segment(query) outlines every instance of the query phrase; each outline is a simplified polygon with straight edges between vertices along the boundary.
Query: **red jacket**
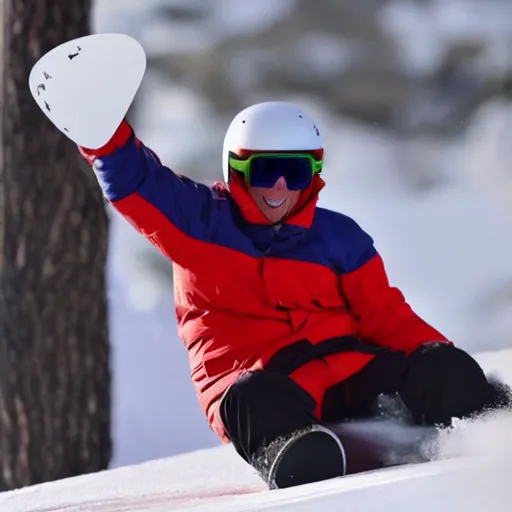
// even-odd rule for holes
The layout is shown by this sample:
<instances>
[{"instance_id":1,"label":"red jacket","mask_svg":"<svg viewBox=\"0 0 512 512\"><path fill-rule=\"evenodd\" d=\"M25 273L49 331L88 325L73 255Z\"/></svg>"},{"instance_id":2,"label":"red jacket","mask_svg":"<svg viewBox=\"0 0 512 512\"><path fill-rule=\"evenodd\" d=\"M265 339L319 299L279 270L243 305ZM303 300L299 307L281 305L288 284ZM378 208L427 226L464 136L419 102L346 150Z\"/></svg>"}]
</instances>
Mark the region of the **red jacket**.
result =
<instances>
[{"instance_id":1,"label":"red jacket","mask_svg":"<svg viewBox=\"0 0 512 512\"><path fill-rule=\"evenodd\" d=\"M219 185L208 187L176 174L162 165L154 154L135 138L128 124L124 122L109 144L96 152L81 148L82 154L92 163L107 200L173 262L176 315L179 335L188 350L192 378L200 404L212 428L226 441L218 413L219 400L230 385L242 372L262 368L281 349L306 338L313 346L329 339L352 334L369 346L383 346L410 352L424 342L446 339L413 312L398 289L390 286L383 263L370 238L350 217L315 206L323 181L318 176L309 190L303 193L295 209L278 231L265 219L241 183L234 181L229 188ZM374 355L357 340L357 346L325 356L330 370L314 361L293 370L291 377L317 399L319 416L322 395L327 388L360 370Z\"/></svg>"}]
</instances>

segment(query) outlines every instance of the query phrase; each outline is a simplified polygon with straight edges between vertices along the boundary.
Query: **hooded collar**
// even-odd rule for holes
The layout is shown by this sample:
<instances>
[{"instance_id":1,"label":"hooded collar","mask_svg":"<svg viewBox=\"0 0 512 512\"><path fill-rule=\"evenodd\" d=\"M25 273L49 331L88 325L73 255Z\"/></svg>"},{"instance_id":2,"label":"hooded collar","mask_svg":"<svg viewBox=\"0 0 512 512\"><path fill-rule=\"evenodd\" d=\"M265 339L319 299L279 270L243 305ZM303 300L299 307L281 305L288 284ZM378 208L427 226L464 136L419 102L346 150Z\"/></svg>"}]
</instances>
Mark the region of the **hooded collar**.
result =
<instances>
[{"instance_id":1,"label":"hooded collar","mask_svg":"<svg viewBox=\"0 0 512 512\"><path fill-rule=\"evenodd\" d=\"M217 182L212 186L216 190L229 193L236 204L245 220L251 224L255 224L271 226L271 222L264 216L255 202L248 192L245 181L233 172L228 186L221 182ZM306 189L302 191L296 204L288 215L279 224L286 224L304 228L308 228L312 225L315 213L315 209L319 198L319 194L325 185L323 179L316 173L310 186Z\"/></svg>"}]
</instances>

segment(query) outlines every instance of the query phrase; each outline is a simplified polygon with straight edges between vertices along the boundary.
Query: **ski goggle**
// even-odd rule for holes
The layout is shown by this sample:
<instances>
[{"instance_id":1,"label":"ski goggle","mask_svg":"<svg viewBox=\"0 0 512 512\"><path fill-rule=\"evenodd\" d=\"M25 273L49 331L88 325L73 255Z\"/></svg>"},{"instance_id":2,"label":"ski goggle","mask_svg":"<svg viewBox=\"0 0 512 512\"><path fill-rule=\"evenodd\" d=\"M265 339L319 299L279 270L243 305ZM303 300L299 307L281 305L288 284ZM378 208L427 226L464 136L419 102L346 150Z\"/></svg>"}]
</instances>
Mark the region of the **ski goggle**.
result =
<instances>
[{"instance_id":1,"label":"ski goggle","mask_svg":"<svg viewBox=\"0 0 512 512\"><path fill-rule=\"evenodd\" d=\"M249 186L269 188L273 187L276 182L280 177L285 177L288 190L302 190L306 188L311 184L314 174L321 172L323 165L323 159L317 160L312 154L296 152L288 153L254 153L246 158L242 158L231 152L229 154L229 166L234 170L243 174Z\"/></svg>"}]
</instances>

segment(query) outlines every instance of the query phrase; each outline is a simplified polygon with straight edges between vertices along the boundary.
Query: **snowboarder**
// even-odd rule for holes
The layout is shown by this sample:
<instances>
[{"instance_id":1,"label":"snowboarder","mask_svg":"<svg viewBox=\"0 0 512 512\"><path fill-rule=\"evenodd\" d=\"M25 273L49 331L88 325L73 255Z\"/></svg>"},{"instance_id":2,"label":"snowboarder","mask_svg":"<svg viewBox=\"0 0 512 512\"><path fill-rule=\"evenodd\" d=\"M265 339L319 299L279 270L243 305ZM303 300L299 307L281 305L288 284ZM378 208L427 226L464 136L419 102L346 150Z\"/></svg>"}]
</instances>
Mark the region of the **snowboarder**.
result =
<instances>
[{"instance_id":1,"label":"snowboarder","mask_svg":"<svg viewBox=\"0 0 512 512\"><path fill-rule=\"evenodd\" d=\"M212 429L226 442L232 442L238 453L259 471L270 487L285 487L344 475L346 464L342 443L325 425L346 419L368 417L378 395L399 395L416 425L449 425L453 417L463 418L509 404L507 388L489 381L476 361L412 311L401 292L389 284L383 261L369 235L349 216L315 206L324 183L321 177L324 155L324 139L314 120L298 106L282 102L264 102L245 109L234 118L225 136L222 159L224 181L209 187L172 172L138 139L129 123L124 120L110 141L98 150L79 148L93 167L108 201L173 262L176 312L179 334L189 353L191 375L200 404Z\"/></svg>"}]
</instances>

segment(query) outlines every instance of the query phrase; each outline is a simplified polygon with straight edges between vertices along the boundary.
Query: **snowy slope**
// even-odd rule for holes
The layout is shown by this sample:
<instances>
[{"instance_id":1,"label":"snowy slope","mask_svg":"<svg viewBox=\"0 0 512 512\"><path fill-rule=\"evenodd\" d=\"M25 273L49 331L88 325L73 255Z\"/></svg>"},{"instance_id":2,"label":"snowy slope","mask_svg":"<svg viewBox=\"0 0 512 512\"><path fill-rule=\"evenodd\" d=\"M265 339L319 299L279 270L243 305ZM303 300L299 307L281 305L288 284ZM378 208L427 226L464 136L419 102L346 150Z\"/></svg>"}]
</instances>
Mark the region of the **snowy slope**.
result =
<instances>
[{"instance_id":1,"label":"snowy slope","mask_svg":"<svg viewBox=\"0 0 512 512\"><path fill-rule=\"evenodd\" d=\"M315 511L349 510L354 511L378 510L382 512L395 512L401 507L418 512L438 510L453 510L499 512L509 510L512 497L509 461L512 451L509 441L509 433L512 427L512 416L505 415L462 428L459 434L446 440L442 452L443 459L432 463L388 469L366 474L362 474L281 491L268 491L249 466L244 463L229 445L142 464L40 485L0 494L0 510L12 512L69 512L73 511L102 512L159 512L179 510L236 512L244 510ZM478 358L487 371L498 374L512 383L512 350L493 353L481 354ZM449 459L444 456L457 455Z\"/></svg>"},{"instance_id":2,"label":"snowy slope","mask_svg":"<svg viewBox=\"0 0 512 512\"><path fill-rule=\"evenodd\" d=\"M507 501L511 496L503 482L494 482L493 487L465 460L435 462L431 464L384 470L366 475L353 476L285 490L270 492L264 489L259 481L242 466L232 461L234 454L229 449L217 448L207 452L200 452L187 456L180 456L165 462L144 464L139 467L114 470L107 474L83 477L9 493L0 498L0 507L11 512L66 512L71 511L112 512L144 511L161 512L173 510L219 511L266 510L295 511L326 511L339 510L362 511L379 509L384 512L395 511L401 506L419 512L439 510L463 510L467 512L482 510L493 512L509 510ZM230 483L236 471L236 479L244 481L241 485Z\"/></svg>"}]
</instances>

